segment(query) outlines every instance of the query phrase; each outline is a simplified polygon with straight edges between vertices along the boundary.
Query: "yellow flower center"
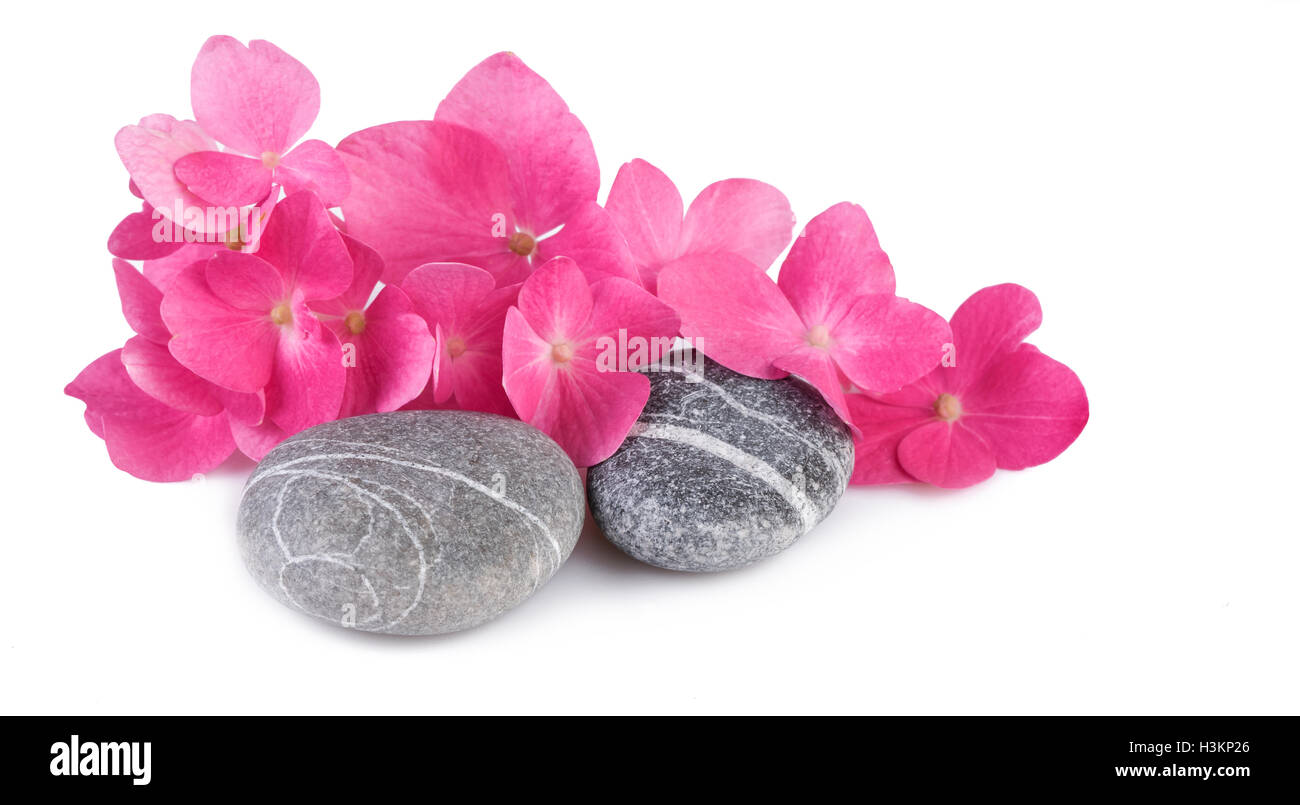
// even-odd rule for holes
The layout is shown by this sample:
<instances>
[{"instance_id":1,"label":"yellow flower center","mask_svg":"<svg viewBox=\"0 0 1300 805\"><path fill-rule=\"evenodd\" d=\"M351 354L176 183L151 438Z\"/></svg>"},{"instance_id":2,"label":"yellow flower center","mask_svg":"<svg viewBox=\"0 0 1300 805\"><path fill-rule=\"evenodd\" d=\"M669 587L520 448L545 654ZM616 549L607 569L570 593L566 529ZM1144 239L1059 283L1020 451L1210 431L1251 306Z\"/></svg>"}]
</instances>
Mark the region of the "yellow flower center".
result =
<instances>
[{"instance_id":1,"label":"yellow flower center","mask_svg":"<svg viewBox=\"0 0 1300 805\"><path fill-rule=\"evenodd\" d=\"M520 256L526 257L532 255L536 249L536 240L529 234L521 231L517 231L509 236L507 245L510 251Z\"/></svg>"},{"instance_id":2,"label":"yellow flower center","mask_svg":"<svg viewBox=\"0 0 1300 805\"><path fill-rule=\"evenodd\" d=\"M280 304L273 308L270 315L271 319L275 324L283 326L293 323L293 313L290 305L286 302Z\"/></svg>"},{"instance_id":3,"label":"yellow flower center","mask_svg":"<svg viewBox=\"0 0 1300 805\"><path fill-rule=\"evenodd\" d=\"M344 322L350 332L354 335L360 334L364 331L366 324L363 312L354 310L347 313L344 319Z\"/></svg>"},{"instance_id":4,"label":"yellow flower center","mask_svg":"<svg viewBox=\"0 0 1300 805\"><path fill-rule=\"evenodd\" d=\"M561 364L570 362L574 355L574 350L573 345L566 341L557 343L552 346L551 355L554 361Z\"/></svg>"},{"instance_id":5,"label":"yellow flower center","mask_svg":"<svg viewBox=\"0 0 1300 805\"><path fill-rule=\"evenodd\" d=\"M934 404L934 409L937 416L942 420L951 422L961 418L963 411L960 401L954 396L950 394L944 393L937 398Z\"/></svg>"},{"instance_id":6,"label":"yellow flower center","mask_svg":"<svg viewBox=\"0 0 1300 805\"><path fill-rule=\"evenodd\" d=\"M828 328L824 325L819 324L813 327L808 331L807 336L808 343L813 346L824 349L830 345L830 333Z\"/></svg>"},{"instance_id":7,"label":"yellow flower center","mask_svg":"<svg viewBox=\"0 0 1300 805\"><path fill-rule=\"evenodd\" d=\"M281 157L277 152L267 151L261 155L262 164L269 170L274 170L280 163Z\"/></svg>"}]
</instances>

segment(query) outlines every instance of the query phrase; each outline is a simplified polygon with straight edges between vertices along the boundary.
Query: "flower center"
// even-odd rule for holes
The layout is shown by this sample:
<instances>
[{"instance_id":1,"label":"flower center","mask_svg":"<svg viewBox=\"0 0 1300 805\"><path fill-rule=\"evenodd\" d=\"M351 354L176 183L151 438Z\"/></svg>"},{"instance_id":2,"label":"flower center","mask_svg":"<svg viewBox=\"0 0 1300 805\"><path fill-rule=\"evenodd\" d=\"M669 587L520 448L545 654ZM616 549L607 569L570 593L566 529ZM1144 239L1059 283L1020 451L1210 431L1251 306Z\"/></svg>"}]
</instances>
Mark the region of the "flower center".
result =
<instances>
[{"instance_id":1,"label":"flower center","mask_svg":"<svg viewBox=\"0 0 1300 805\"><path fill-rule=\"evenodd\" d=\"M277 152L267 151L261 155L261 160L264 167L270 170L274 170L280 164L281 158Z\"/></svg>"},{"instance_id":2,"label":"flower center","mask_svg":"<svg viewBox=\"0 0 1300 805\"><path fill-rule=\"evenodd\" d=\"M532 255L536 248L536 240L529 234L521 231L517 231L510 235L508 239L508 249L517 255L526 257Z\"/></svg>"},{"instance_id":3,"label":"flower center","mask_svg":"<svg viewBox=\"0 0 1300 805\"><path fill-rule=\"evenodd\" d=\"M934 409L937 416L942 420L951 422L961 418L963 411L960 402L956 397L950 394L944 393L937 398L934 404Z\"/></svg>"},{"instance_id":4,"label":"flower center","mask_svg":"<svg viewBox=\"0 0 1300 805\"><path fill-rule=\"evenodd\" d=\"M271 319L275 324L283 326L293 322L293 316L291 307L287 302L280 304L273 308L270 315Z\"/></svg>"},{"instance_id":5,"label":"flower center","mask_svg":"<svg viewBox=\"0 0 1300 805\"><path fill-rule=\"evenodd\" d=\"M447 343L447 348L451 358L457 358L465 352L467 347L463 338L459 337L451 337Z\"/></svg>"},{"instance_id":6,"label":"flower center","mask_svg":"<svg viewBox=\"0 0 1300 805\"><path fill-rule=\"evenodd\" d=\"M354 310L347 313L344 319L344 322L350 332L354 335L360 334L364 331L366 324L364 315L362 311Z\"/></svg>"},{"instance_id":7,"label":"flower center","mask_svg":"<svg viewBox=\"0 0 1300 805\"><path fill-rule=\"evenodd\" d=\"M571 361L574 355L574 348L569 342L565 341L554 344L551 351L551 356L554 362L562 364Z\"/></svg>"},{"instance_id":8,"label":"flower center","mask_svg":"<svg viewBox=\"0 0 1300 805\"><path fill-rule=\"evenodd\" d=\"M819 324L813 327L808 331L807 336L808 343L813 346L824 349L830 345L830 332L827 326Z\"/></svg>"}]
</instances>

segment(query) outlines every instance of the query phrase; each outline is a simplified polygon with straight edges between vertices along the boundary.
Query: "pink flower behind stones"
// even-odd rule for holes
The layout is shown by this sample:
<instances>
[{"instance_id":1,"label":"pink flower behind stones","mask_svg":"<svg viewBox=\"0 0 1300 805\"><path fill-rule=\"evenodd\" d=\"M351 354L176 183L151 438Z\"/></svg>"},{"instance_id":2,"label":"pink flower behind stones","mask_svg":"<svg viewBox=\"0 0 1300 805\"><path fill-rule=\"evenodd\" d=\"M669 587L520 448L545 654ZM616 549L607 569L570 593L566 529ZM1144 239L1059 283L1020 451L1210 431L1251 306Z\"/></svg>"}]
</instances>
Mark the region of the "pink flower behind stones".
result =
<instances>
[{"instance_id":1,"label":"pink flower behind stones","mask_svg":"<svg viewBox=\"0 0 1300 805\"><path fill-rule=\"evenodd\" d=\"M951 333L943 318L923 307L894 295L894 272L863 209L847 202L830 208L810 221L784 261L777 284L746 259L728 252L681 257L661 271L658 294L681 315L683 336L701 339L700 351L736 372L772 380L793 374L814 385L844 421L852 424L843 389L850 384L862 390L893 391L920 377L937 365Z\"/></svg>"},{"instance_id":2,"label":"pink flower behind stones","mask_svg":"<svg viewBox=\"0 0 1300 805\"><path fill-rule=\"evenodd\" d=\"M414 267L431 262L461 262L489 271L499 287L517 283L550 257L564 255L576 259L590 279L606 275L638 279L627 244L608 214L596 202L600 173L589 135L554 89L513 54L500 52L473 68L455 87L439 107L434 120L391 123L359 131L344 139L337 149L353 173L352 192L342 208L349 233L374 246L386 259L385 283L399 283Z\"/></svg>"},{"instance_id":3,"label":"pink flower behind stones","mask_svg":"<svg viewBox=\"0 0 1300 805\"><path fill-rule=\"evenodd\" d=\"M648 400L649 380L636 372L618 371L606 359L611 343L628 343L634 338L661 338L668 342L678 329L678 319L668 307L630 280L609 277L589 284L575 261L561 256L545 263L521 286L517 304L507 312L504 334L503 359L505 389L519 416L557 440L578 467L589 467L609 457L620 445Z\"/></svg>"},{"instance_id":4,"label":"pink flower behind stones","mask_svg":"<svg viewBox=\"0 0 1300 805\"><path fill-rule=\"evenodd\" d=\"M955 351L948 362L895 394L849 395L848 403L861 434L857 441L853 484L882 484L918 481L949 488L966 487L991 477L996 468L1022 469L1047 462L1065 450L1084 429L1090 412L1083 384L1069 368L1021 341L1041 324L1041 309L1035 295L1019 285L1005 284L982 289L962 304L951 319Z\"/></svg>"},{"instance_id":5,"label":"pink flower behind stones","mask_svg":"<svg viewBox=\"0 0 1300 805\"><path fill-rule=\"evenodd\" d=\"M404 292L396 286L386 286L370 301L383 269L382 260L374 250L354 239L344 237L355 268L352 286L335 300L310 304L311 308L334 333L343 346L343 362L347 370L342 402L338 416L342 418L367 413L394 411L417 396L426 384L434 354L434 342L425 321L418 315Z\"/></svg>"},{"instance_id":6,"label":"pink flower behind stones","mask_svg":"<svg viewBox=\"0 0 1300 805\"><path fill-rule=\"evenodd\" d=\"M430 380L429 407L448 407L516 416L502 384L502 337L506 311L515 303L519 290L518 285L495 288L492 276L482 269L459 263L432 263L418 267L406 276L401 286L434 335L435 352Z\"/></svg>"},{"instance_id":7,"label":"pink flower behind stones","mask_svg":"<svg viewBox=\"0 0 1300 805\"><path fill-rule=\"evenodd\" d=\"M752 179L728 179L709 185L697 196L684 215L681 195L668 177L648 162L638 159L621 166L604 206L629 244L643 286L655 293L658 275L665 266L684 256L731 252L766 270L790 241L795 220L788 201L778 189Z\"/></svg>"},{"instance_id":8,"label":"pink flower behind stones","mask_svg":"<svg viewBox=\"0 0 1300 805\"><path fill-rule=\"evenodd\" d=\"M207 380L232 391L248 393L266 392L266 417L288 434L337 417L347 380L339 339L312 314L308 302L331 300L348 290L353 278L352 259L339 233L335 230L318 198L307 190L288 197L278 205L255 255L226 250L182 270L167 288L162 305L162 316L171 332L170 351L180 363Z\"/></svg>"}]
</instances>

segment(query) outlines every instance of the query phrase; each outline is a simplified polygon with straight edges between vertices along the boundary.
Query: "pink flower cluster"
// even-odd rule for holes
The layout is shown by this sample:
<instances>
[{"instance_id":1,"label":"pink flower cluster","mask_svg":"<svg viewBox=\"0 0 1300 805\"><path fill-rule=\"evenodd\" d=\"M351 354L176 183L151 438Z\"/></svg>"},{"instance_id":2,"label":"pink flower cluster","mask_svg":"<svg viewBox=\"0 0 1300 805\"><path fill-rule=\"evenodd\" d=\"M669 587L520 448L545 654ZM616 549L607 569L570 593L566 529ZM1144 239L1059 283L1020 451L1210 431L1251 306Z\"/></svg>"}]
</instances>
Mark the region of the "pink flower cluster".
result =
<instances>
[{"instance_id":1,"label":"pink flower cluster","mask_svg":"<svg viewBox=\"0 0 1300 805\"><path fill-rule=\"evenodd\" d=\"M108 239L123 312L136 336L86 367L66 390L86 403L85 419L120 469L149 480L184 480L218 465L237 450L257 460L288 435L330 419L403 408L472 409L521 418L555 438L580 468L600 462L616 451L646 403L650 385L633 360L611 365L602 353L612 343L669 343L681 335L724 366L757 378L799 377L817 390L855 433L857 484L920 481L953 488L977 483L998 467L1019 469L1051 460L1079 435L1088 417L1087 396L1073 372L1022 341L1041 321L1037 301L1028 290L1007 284L978 291L949 321L895 294L894 272L863 209L843 202L814 217L796 239L789 201L774 187L748 178L716 181L686 206L669 177L642 159L622 165L602 206L596 153L585 127L550 85L510 52L489 57L454 86L431 120L388 123L356 132L335 146L304 138L319 111L320 89L308 69L270 43L217 36L204 43L191 72L192 121L154 114L120 130L115 144L143 209L126 216ZM766 271L794 240L774 282Z\"/></svg>"}]
</instances>

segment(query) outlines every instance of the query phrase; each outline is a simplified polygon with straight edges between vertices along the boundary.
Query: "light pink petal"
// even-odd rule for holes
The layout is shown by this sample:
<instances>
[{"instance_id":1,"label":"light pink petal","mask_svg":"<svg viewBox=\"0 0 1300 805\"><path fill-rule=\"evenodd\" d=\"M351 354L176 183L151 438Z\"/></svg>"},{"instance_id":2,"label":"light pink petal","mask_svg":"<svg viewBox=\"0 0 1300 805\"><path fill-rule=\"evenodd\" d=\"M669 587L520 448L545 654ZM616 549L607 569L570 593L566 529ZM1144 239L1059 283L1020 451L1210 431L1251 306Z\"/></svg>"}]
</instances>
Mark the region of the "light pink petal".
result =
<instances>
[{"instance_id":1,"label":"light pink petal","mask_svg":"<svg viewBox=\"0 0 1300 805\"><path fill-rule=\"evenodd\" d=\"M680 327L680 321L671 307L645 290L640 285L625 279L609 278L591 284L593 306L588 332L589 341L579 354L596 357L611 341L600 342L600 337L611 339L614 344L635 345L634 339L640 339L646 346L646 359L650 359L650 352L662 356L669 352ZM633 349L629 349L627 369L635 370L640 367L634 359Z\"/></svg>"},{"instance_id":2,"label":"light pink petal","mask_svg":"<svg viewBox=\"0 0 1300 805\"><path fill-rule=\"evenodd\" d=\"M981 436L995 454L998 468L1022 469L1050 461L1066 449L1081 433L1089 418L1089 406L1085 390L1077 375L1063 364L1043 354L1030 344L1023 344L1015 351L993 362L986 370L960 397L964 412L960 422Z\"/></svg>"},{"instance_id":3,"label":"light pink petal","mask_svg":"<svg viewBox=\"0 0 1300 805\"><path fill-rule=\"evenodd\" d=\"M208 285L204 263L195 263L179 274L163 295L162 316L170 331L175 334L168 344L171 353L183 365L207 380L235 391L252 393L261 390L270 379L279 337L278 329L266 311L252 311L235 306L216 295Z\"/></svg>"},{"instance_id":4,"label":"light pink petal","mask_svg":"<svg viewBox=\"0 0 1300 805\"><path fill-rule=\"evenodd\" d=\"M168 287L180 272L196 262L205 262L213 255L228 248L222 244L198 243L186 243L177 251L164 257L144 261L142 268L144 276L156 287L165 293Z\"/></svg>"},{"instance_id":5,"label":"light pink petal","mask_svg":"<svg viewBox=\"0 0 1300 805\"><path fill-rule=\"evenodd\" d=\"M786 372L772 365L774 360L804 345L802 323L776 285L765 273L738 255L723 253L714 255L684 257L665 267L659 278L658 295L681 316L681 334L691 339L702 352L732 370L757 378L773 379L785 376Z\"/></svg>"},{"instance_id":6,"label":"light pink petal","mask_svg":"<svg viewBox=\"0 0 1300 805\"><path fill-rule=\"evenodd\" d=\"M898 444L898 459L903 470L918 480L943 488L964 488L980 482L992 476L996 468L994 455L988 444L977 434L962 425L961 421L951 422L935 419L907 433Z\"/></svg>"},{"instance_id":7,"label":"light pink petal","mask_svg":"<svg viewBox=\"0 0 1300 805\"><path fill-rule=\"evenodd\" d=\"M789 243L792 235L795 219L787 198L774 187L752 179L728 179L709 185L691 203L682 226L680 254L713 254L724 252L737 254L764 271Z\"/></svg>"},{"instance_id":8,"label":"light pink petal","mask_svg":"<svg viewBox=\"0 0 1300 805\"><path fill-rule=\"evenodd\" d=\"M834 362L825 350L810 346L804 346L774 360L773 365L783 371L799 377L817 390L840 418L853 429L856 437L856 428L847 404L845 392Z\"/></svg>"},{"instance_id":9,"label":"light pink petal","mask_svg":"<svg viewBox=\"0 0 1300 805\"><path fill-rule=\"evenodd\" d=\"M233 424L237 422L255 427L264 421L266 404L264 392L249 393L235 392L211 383L210 391L221 402Z\"/></svg>"},{"instance_id":10,"label":"light pink petal","mask_svg":"<svg viewBox=\"0 0 1300 805\"><path fill-rule=\"evenodd\" d=\"M419 267L407 274L400 286L410 299L416 311L432 326L441 324L447 336L461 335L480 303L494 288L494 281L491 275L483 269L461 263L430 263Z\"/></svg>"},{"instance_id":11,"label":"light pink petal","mask_svg":"<svg viewBox=\"0 0 1300 805\"><path fill-rule=\"evenodd\" d=\"M291 435L310 426L338 418L346 381L346 369L343 364L342 348L336 335L312 316L299 290L293 300L293 324L279 327L274 366L270 380L266 387L267 417Z\"/></svg>"},{"instance_id":12,"label":"light pink petal","mask_svg":"<svg viewBox=\"0 0 1300 805\"><path fill-rule=\"evenodd\" d=\"M140 126L126 126L116 134L115 143L120 159L150 206L169 219L200 233L207 231L209 203L189 190L175 175L174 166L179 159L191 153L216 148L215 143L202 140L191 126L183 126L178 122L173 130L185 137ZM214 234L221 234L229 222L224 216L212 216Z\"/></svg>"},{"instance_id":13,"label":"light pink petal","mask_svg":"<svg viewBox=\"0 0 1300 805\"><path fill-rule=\"evenodd\" d=\"M212 392L213 385L182 366L171 354L165 344L157 343L141 336L135 336L127 341L123 348L121 358L131 380L142 390L155 399L172 408L203 416L215 416L225 408Z\"/></svg>"},{"instance_id":14,"label":"light pink petal","mask_svg":"<svg viewBox=\"0 0 1300 805\"><path fill-rule=\"evenodd\" d=\"M434 353L429 382L429 386L435 403L444 403L454 394L454 384L452 372L452 362L446 336L440 324L433 324L433 333Z\"/></svg>"},{"instance_id":15,"label":"light pink petal","mask_svg":"<svg viewBox=\"0 0 1300 805\"><path fill-rule=\"evenodd\" d=\"M249 458L258 462L278 444L290 435L284 430L268 420L255 424L251 424L231 419L230 428L235 443L240 451Z\"/></svg>"},{"instance_id":16,"label":"light pink petal","mask_svg":"<svg viewBox=\"0 0 1300 805\"><path fill-rule=\"evenodd\" d=\"M434 344L425 321L415 313L405 294L397 286L386 286L365 312L364 328L361 333L344 335L344 342L355 346L354 363L346 367L346 382L338 416L345 417L366 413L394 411L417 396L429 380L431 366L434 358Z\"/></svg>"},{"instance_id":17,"label":"light pink petal","mask_svg":"<svg viewBox=\"0 0 1300 805\"><path fill-rule=\"evenodd\" d=\"M141 479L160 482L186 480L217 466L233 452L234 446L224 412L210 417L198 416L168 407L135 386L122 363L120 350L115 350L92 362L67 388L65 392L87 403L87 421L105 441L110 458L115 466Z\"/></svg>"},{"instance_id":18,"label":"light pink petal","mask_svg":"<svg viewBox=\"0 0 1300 805\"><path fill-rule=\"evenodd\" d=\"M858 432L854 441L855 463L850 483L856 485L869 485L908 483L916 481L903 470L898 458L898 445L906 434L919 426L936 419L932 407L890 405L866 395L854 393L846 395L847 406Z\"/></svg>"},{"instance_id":19,"label":"light pink petal","mask_svg":"<svg viewBox=\"0 0 1300 805\"><path fill-rule=\"evenodd\" d=\"M107 246L110 253L116 257L129 260L151 260L166 257L184 246L184 242L159 238L155 236L155 212L146 204L143 211L128 215L115 227L109 238Z\"/></svg>"},{"instance_id":20,"label":"light pink petal","mask_svg":"<svg viewBox=\"0 0 1300 805\"><path fill-rule=\"evenodd\" d=\"M590 282L605 277L621 277L640 285L641 281L627 243L610 216L594 200L580 204L571 214L563 227L557 234L539 241L535 261L546 261L553 257L567 256L576 262Z\"/></svg>"},{"instance_id":21,"label":"light pink petal","mask_svg":"<svg viewBox=\"0 0 1300 805\"><path fill-rule=\"evenodd\" d=\"M264 152L283 154L306 133L317 116L320 100L319 84L306 67L269 42L255 39L246 47L230 36L213 36L205 42L194 63L191 74L191 98L196 120L213 137L236 151L260 158Z\"/></svg>"},{"instance_id":22,"label":"light pink petal","mask_svg":"<svg viewBox=\"0 0 1300 805\"><path fill-rule=\"evenodd\" d=\"M378 249L386 264L385 283L397 283L415 267L428 262L464 262L489 270L502 285L522 279L531 270L526 259L510 251L506 240L517 229L510 198L509 171L502 151L483 135L458 126L422 121L385 124L354 133L341 142L337 149L352 173L352 189L342 208L349 233Z\"/></svg>"},{"instance_id":23,"label":"light pink petal","mask_svg":"<svg viewBox=\"0 0 1300 805\"><path fill-rule=\"evenodd\" d=\"M872 225L865 211L857 205L845 202L833 206L811 220L794 243L780 271L778 284L808 327L819 325L834 327L862 294L892 295L895 291L894 272L887 256L881 249Z\"/></svg>"},{"instance_id":24,"label":"light pink petal","mask_svg":"<svg viewBox=\"0 0 1300 805\"><path fill-rule=\"evenodd\" d=\"M949 327L942 317L926 308L902 298L886 294L871 294L861 297L830 331L830 354L858 390L876 392L892 392L926 375L939 364L943 356L944 346L952 337Z\"/></svg>"},{"instance_id":25,"label":"light pink petal","mask_svg":"<svg viewBox=\"0 0 1300 805\"><path fill-rule=\"evenodd\" d=\"M483 61L460 80L438 107L434 120L465 126L485 134L501 148L508 160L514 212L521 227L539 236L562 224L582 201L595 201L599 188L599 167L592 142L584 126L553 88L512 53L498 53Z\"/></svg>"},{"instance_id":26,"label":"light pink petal","mask_svg":"<svg viewBox=\"0 0 1300 805\"><path fill-rule=\"evenodd\" d=\"M581 270L573 260L566 257L556 257L542 265L524 283L519 292L517 306L533 329L548 343L554 344L560 341L579 341L586 335L588 322L592 314L593 300L591 289Z\"/></svg>"},{"instance_id":27,"label":"light pink petal","mask_svg":"<svg viewBox=\"0 0 1300 805\"><path fill-rule=\"evenodd\" d=\"M665 264L680 256L681 234L684 211L683 201L676 187L665 174L644 160L635 159L620 168L611 187L605 208L627 241L643 286L652 292L656 289L658 273Z\"/></svg>"},{"instance_id":28,"label":"light pink petal","mask_svg":"<svg viewBox=\"0 0 1300 805\"><path fill-rule=\"evenodd\" d=\"M288 301L290 291L281 275L275 267L253 254L225 250L215 253L203 266L205 280L212 293L224 302L238 309L252 311L267 317L279 303Z\"/></svg>"},{"instance_id":29,"label":"light pink petal","mask_svg":"<svg viewBox=\"0 0 1300 805\"><path fill-rule=\"evenodd\" d=\"M159 344L166 344L172 335L162 320L160 311L163 295L152 283L130 264L120 259L114 259L113 265L122 311L127 322L133 331Z\"/></svg>"},{"instance_id":30,"label":"light pink petal","mask_svg":"<svg viewBox=\"0 0 1300 805\"><path fill-rule=\"evenodd\" d=\"M378 252L355 238L343 235L343 239L353 265L353 277L351 285L341 294L333 299L314 302L309 306L316 312L338 316L346 316L347 312L364 310L370 300L383 272L384 266L383 261Z\"/></svg>"},{"instance_id":31,"label":"light pink petal","mask_svg":"<svg viewBox=\"0 0 1300 805\"><path fill-rule=\"evenodd\" d=\"M988 365L1016 349L1025 338L1040 326L1042 318L1041 308L1035 295L1024 287L1014 284L1002 284L981 289L963 302L951 319L953 342L956 346L955 365L949 373L952 389L959 393L981 377Z\"/></svg>"},{"instance_id":32,"label":"light pink petal","mask_svg":"<svg viewBox=\"0 0 1300 805\"><path fill-rule=\"evenodd\" d=\"M210 151L201 151L185 155L177 160L174 167L176 178L184 183L189 191L215 205L241 207L259 202L270 193L272 174L263 164L261 160L226 152Z\"/></svg>"},{"instance_id":33,"label":"light pink petal","mask_svg":"<svg viewBox=\"0 0 1300 805\"><path fill-rule=\"evenodd\" d=\"M282 159L276 172L277 180L284 184L287 193L291 194L300 190L309 190L315 192L327 207L335 207L342 203L349 194L351 182L348 168L334 148L322 141L313 139L302 142Z\"/></svg>"},{"instance_id":34,"label":"light pink petal","mask_svg":"<svg viewBox=\"0 0 1300 805\"><path fill-rule=\"evenodd\" d=\"M278 202L259 241L257 255L278 269L284 278L286 287L301 289L306 300L327 300L341 294L351 285L353 278L352 259L341 235L333 225L319 197L309 191L300 191Z\"/></svg>"}]
</instances>

